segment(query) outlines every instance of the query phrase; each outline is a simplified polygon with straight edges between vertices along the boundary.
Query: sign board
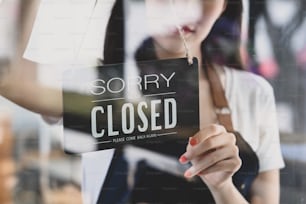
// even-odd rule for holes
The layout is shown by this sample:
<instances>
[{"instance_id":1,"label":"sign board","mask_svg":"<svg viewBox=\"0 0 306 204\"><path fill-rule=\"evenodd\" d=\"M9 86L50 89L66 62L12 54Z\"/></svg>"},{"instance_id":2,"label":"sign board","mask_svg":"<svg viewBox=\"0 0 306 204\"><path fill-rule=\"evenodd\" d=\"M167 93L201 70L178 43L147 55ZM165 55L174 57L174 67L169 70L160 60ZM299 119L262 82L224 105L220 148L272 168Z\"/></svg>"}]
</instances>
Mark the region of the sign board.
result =
<instances>
[{"instance_id":1,"label":"sign board","mask_svg":"<svg viewBox=\"0 0 306 204\"><path fill-rule=\"evenodd\" d=\"M199 98L198 75L198 63L195 58L193 65L189 65L186 58L170 59L163 60L138 62L135 65L138 71L137 75L132 76L127 74L122 70L130 68L125 64L117 64L85 69L76 69L66 72L64 76L63 98L64 116L63 114L64 130L64 139L65 149L67 152L80 153L113 148L127 144L138 144L149 143L153 141L165 141L171 139L187 138L194 135L199 130ZM70 88L74 86L74 90Z\"/></svg>"}]
</instances>

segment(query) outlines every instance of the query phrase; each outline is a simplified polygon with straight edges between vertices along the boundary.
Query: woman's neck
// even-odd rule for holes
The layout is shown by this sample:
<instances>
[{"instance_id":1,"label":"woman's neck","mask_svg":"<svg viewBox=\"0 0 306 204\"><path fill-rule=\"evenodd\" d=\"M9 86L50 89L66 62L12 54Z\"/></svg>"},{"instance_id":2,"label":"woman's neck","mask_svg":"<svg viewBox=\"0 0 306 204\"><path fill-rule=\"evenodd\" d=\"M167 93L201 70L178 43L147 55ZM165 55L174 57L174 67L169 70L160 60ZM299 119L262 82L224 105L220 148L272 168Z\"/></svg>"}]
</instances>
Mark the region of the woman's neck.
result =
<instances>
[{"instance_id":1,"label":"woman's neck","mask_svg":"<svg viewBox=\"0 0 306 204\"><path fill-rule=\"evenodd\" d=\"M170 52L159 45L158 43L154 42L154 44L156 55L158 59L168 59L181 58L186 57L186 53L185 50L180 52ZM198 59L199 69L200 78L201 80L203 76L205 78L202 67L202 62L203 62L202 58L202 54L201 49L199 46L197 49L190 49L190 53L189 53L192 57L196 57Z\"/></svg>"},{"instance_id":2,"label":"woman's neck","mask_svg":"<svg viewBox=\"0 0 306 204\"><path fill-rule=\"evenodd\" d=\"M173 53L175 52L169 52L168 50L164 49L156 43L154 43L155 48L158 59L164 59L177 58L181 58L186 57L186 55L185 51L179 52ZM206 77L202 68L202 55L201 48L199 47L196 49L190 49L192 57L196 57L198 59L199 71L199 80L206 80Z\"/></svg>"},{"instance_id":3,"label":"woman's neck","mask_svg":"<svg viewBox=\"0 0 306 204\"><path fill-rule=\"evenodd\" d=\"M154 42L154 45L156 53L158 59L168 59L181 58L186 57L186 54L184 50L182 49L181 49L176 52L169 51L158 44L159 43Z\"/></svg>"},{"instance_id":4,"label":"woman's neck","mask_svg":"<svg viewBox=\"0 0 306 204\"><path fill-rule=\"evenodd\" d=\"M159 59L174 58L178 58L185 57L186 55L186 54L183 42L180 43L180 44L175 51L168 49L161 45L153 38L153 44L156 54ZM201 55L201 48L200 46L195 48L190 46L189 49L191 51L192 55L198 58L198 60Z\"/></svg>"}]
</instances>

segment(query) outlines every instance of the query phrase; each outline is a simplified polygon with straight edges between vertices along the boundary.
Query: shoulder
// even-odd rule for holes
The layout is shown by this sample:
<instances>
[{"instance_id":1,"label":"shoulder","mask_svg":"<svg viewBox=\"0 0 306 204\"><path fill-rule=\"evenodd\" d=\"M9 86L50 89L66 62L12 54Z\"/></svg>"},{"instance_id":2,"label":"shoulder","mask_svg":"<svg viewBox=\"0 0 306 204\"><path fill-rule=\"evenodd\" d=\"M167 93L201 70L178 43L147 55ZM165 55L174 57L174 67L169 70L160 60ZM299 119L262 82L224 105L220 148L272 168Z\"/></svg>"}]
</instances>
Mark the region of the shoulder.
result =
<instances>
[{"instance_id":1,"label":"shoulder","mask_svg":"<svg viewBox=\"0 0 306 204\"><path fill-rule=\"evenodd\" d=\"M225 68L225 69L227 73L228 79L232 85L233 91L237 91L245 95L246 94L257 96L259 95L268 97L274 95L272 86L271 85L268 81L261 76L258 75L244 70L238 70L226 67Z\"/></svg>"}]
</instances>

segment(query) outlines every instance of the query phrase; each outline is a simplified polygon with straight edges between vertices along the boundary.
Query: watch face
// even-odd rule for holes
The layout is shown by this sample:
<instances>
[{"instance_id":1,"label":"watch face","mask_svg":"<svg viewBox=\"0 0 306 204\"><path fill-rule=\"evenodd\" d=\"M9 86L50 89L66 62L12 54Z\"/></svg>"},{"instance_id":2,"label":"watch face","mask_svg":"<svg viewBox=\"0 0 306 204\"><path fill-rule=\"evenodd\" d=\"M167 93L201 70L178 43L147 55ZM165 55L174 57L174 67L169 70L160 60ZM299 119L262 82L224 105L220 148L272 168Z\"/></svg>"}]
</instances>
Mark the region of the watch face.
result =
<instances>
[{"instance_id":1,"label":"watch face","mask_svg":"<svg viewBox=\"0 0 306 204\"><path fill-rule=\"evenodd\" d=\"M198 64L196 58L191 66L186 58L162 60L137 62L137 64L119 64L103 66L90 69L76 69L68 71L64 74L63 98L64 116L63 114L64 128L64 144L66 152L77 153L95 151L118 147L127 144L139 144L162 143L167 140L174 140L185 139L195 134L199 128L199 99L198 76ZM132 74L129 70L137 70Z\"/></svg>"}]
</instances>

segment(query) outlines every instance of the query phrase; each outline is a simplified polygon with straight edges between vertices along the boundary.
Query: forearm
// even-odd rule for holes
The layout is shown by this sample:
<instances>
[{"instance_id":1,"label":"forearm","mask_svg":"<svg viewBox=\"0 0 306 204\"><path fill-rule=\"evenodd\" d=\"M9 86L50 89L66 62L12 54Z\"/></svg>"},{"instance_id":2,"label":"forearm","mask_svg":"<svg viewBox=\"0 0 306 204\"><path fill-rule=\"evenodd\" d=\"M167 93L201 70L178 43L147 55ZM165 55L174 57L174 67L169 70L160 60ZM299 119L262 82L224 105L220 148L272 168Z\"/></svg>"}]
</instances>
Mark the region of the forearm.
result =
<instances>
[{"instance_id":1,"label":"forearm","mask_svg":"<svg viewBox=\"0 0 306 204\"><path fill-rule=\"evenodd\" d=\"M14 68L2 68L9 70L6 74L2 75L2 78L0 86L0 95L17 104L32 111L42 114L47 115L59 117L62 115L62 95L61 90L52 88L46 87L41 84L35 79L28 77L23 77L21 70L14 70Z\"/></svg>"},{"instance_id":2,"label":"forearm","mask_svg":"<svg viewBox=\"0 0 306 204\"><path fill-rule=\"evenodd\" d=\"M248 204L248 203L245 199L240 193L231 181L229 181L217 189L210 187L209 188L215 200L216 204L226 204L230 203L241 204Z\"/></svg>"},{"instance_id":3,"label":"forearm","mask_svg":"<svg viewBox=\"0 0 306 204\"><path fill-rule=\"evenodd\" d=\"M279 170L278 169L274 170L271 170L264 172L259 173L252 185L250 203L253 204L263 204L267 203L272 204L279 204L279 199L280 193ZM246 204L248 203L233 184L232 180L227 180L221 187L215 188L211 186L208 186L217 204L226 204L230 203L241 204Z\"/></svg>"}]
</instances>

